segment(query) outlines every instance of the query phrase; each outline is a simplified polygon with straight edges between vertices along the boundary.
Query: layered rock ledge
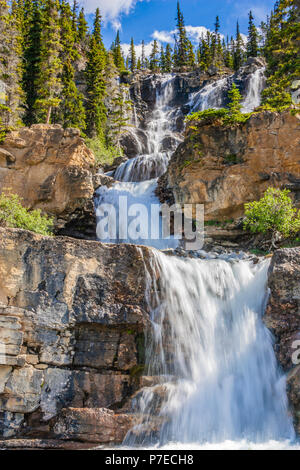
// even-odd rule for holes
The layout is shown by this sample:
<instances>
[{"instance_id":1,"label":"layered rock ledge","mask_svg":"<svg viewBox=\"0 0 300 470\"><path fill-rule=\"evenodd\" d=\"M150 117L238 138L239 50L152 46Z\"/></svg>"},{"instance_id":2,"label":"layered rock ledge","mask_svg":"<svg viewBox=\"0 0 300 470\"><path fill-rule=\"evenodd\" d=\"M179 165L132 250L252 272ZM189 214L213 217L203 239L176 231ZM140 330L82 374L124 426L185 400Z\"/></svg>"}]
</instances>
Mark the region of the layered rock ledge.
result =
<instances>
[{"instance_id":1,"label":"layered rock ledge","mask_svg":"<svg viewBox=\"0 0 300 470\"><path fill-rule=\"evenodd\" d=\"M148 249L125 245L106 245L96 242L56 237L44 237L19 229L0 230L0 435L4 438L18 437L78 440L106 443L121 442L132 423L133 417L125 414L121 411L139 387L144 364L144 332L147 326L148 315L144 299L145 285L145 260L147 263Z\"/></svg>"}]
</instances>

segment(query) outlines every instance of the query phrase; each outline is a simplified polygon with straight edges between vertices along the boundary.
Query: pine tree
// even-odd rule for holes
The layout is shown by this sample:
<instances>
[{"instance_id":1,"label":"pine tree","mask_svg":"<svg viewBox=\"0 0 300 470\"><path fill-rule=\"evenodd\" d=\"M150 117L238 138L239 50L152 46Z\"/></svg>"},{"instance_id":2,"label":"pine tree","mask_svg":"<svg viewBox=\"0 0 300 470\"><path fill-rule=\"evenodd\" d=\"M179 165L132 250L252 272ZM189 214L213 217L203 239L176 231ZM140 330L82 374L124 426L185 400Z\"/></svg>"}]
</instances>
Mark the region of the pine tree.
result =
<instances>
[{"instance_id":1,"label":"pine tree","mask_svg":"<svg viewBox=\"0 0 300 470\"><path fill-rule=\"evenodd\" d=\"M90 39L88 54L88 59L86 69L86 88L87 92L86 109L87 132L90 137L95 137L97 136L104 140L105 135L106 109L104 102L106 83L105 78L106 55L101 34L101 16L98 8L96 11L94 22L93 32Z\"/></svg>"},{"instance_id":2,"label":"pine tree","mask_svg":"<svg viewBox=\"0 0 300 470\"><path fill-rule=\"evenodd\" d=\"M75 71L73 63L79 57L79 53L75 45L77 33L74 29L73 20L69 3L62 1L60 7L61 14L60 17L61 42L62 50L61 54L62 70L61 80L62 84L61 101L57 110L55 113L55 122L59 122L65 127L77 127L84 131L85 127L85 110L83 104L83 95L78 90L75 83Z\"/></svg>"},{"instance_id":3,"label":"pine tree","mask_svg":"<svg viewBox=\"0 0 300 470\"><path fill-rule=\"evenodd\" d=\"M258 55L258 36L257 29L254 23L254 18L251 11L249 13L248 40L247 43L247 57L257 57Z\"/></svg>"},{"instance_id":4,"label":"pine tree","mask_svg":"<svg viewBox=\"0 0 300 470\"><path fill-rule=\"evenodd\" d=\"M88 29L88 25L86 20L85 18L84 9L83 7L80 11L78 18L78 28L77 26L78 32L78 40L81 42L85 40L87 36Z\"/></svg>"},{"instance_id":5,"label":"pine tree","mask_svg":"<svg viewBox=\"0 0 300 470\"><path fill-rule=\"evenodd\" d=\"M263 102L264 106L270 109L281 110L289 107L292 103L292 99L289 90L293 79L299 78L300 72L299 46L300 28L300 7L295 0L279 0L275 6L274 12L271 15L266 38L266 44L264 51L268 62L267 73L268 77L266 89L263 92Z\"/></svg>"},{"instance_id":6,"label":"pine tree","mask_svg":"<svg viewBox=\"0 0 300 470\"><path fill-rule=\"evenodd\" d=\"M238 118L241 113L242 103L241 105L242 98L241 94L237 86L233 83L231 88L229 92L228 91L229 102L228 109L229 107L229 112L230 116L234 119Z\"/></svg>"},{"instance_id":7,"label":"pine tree","mask_svg":"<svg viewBox=\"0 0 300 470\"><path fill-rule=\"evenodd\" d=\"M239 24L237 21L236 33L236 37L234 55L234 70L237 71L239 70L243 63L243 41L240 32Z\"/></svg>"},{"instance_id":8,"label":"pine tree","mask_svg":"<svg viewBox=\"0 0 300 470\"><path fill-rule=\"evenodd\" d=\"M72 20L72 29L75 34L75 36L77 36L78 20L77 18L78 4L77 0L73 0Z\"/></svg>"},{"instance_id":9,"label":"pine tree","mask_svg":"<svg viewBox=\"0 0 300 470\"><path fill-rule=\"evenodd\" d=\"M172 64L172 49L170 45L171 44L167 44L166 46L165 57L165 70L168 74L169 73L172 71L173 62Z\"/></svg>"},{"instance_id":10,"label":"pine tree","mask_svg":"<svg viewBox=\"0 0 300 470\"><path fill-rule=\"evenodd\" d=\"M132 73L135 71L136 67L136 54L135 49L134 42L133 38L131 38L130 49L129 57L130 69Z\"/></svg>"},{"instance_id":11,"label":"pine tree","mask_svg":"<svg viewBox=\"0 0 300 470\"><path fill-rule=\"evenodd\" d=\"M154 40L151 53L150 56L150 69L153 71L157 71L159 68L159 60L158 56L159 52L158 44L156 40Z\"/></svg>"},{"instance_id":12,"label":"pine tree","mask_svg":"<svg viewBox=\"0 0 300 470\"><path fill-rule=\"evenodd\" d=\"M22 85L25 96L25 111L23 119L25 124L29 126L37 122L37 118L35 104L38 98L38 93L37 86L41 71L41 37L43 26L42 10L39 4L39 0L32 0L32 11L30 12L26 10L27 15L25 16L28 18L30 13L31 19L28 25L27 31L24 32L24 37L23 42L24 46L23 59L23 70Z\"/></svg>"},{"instance_id":13,"label":"pine tree","mask_svg":"<svg viewBox=\"0 0 300 470\"><path fill-rule=\"evenodd\" d=\"M194 49L192 42L189 40L187 40L187 65L192 68L194 68L196 64L196 61Z\"/></svg>"},{"instance_id":14,"label":"pine tree","mask_svg":"<svg viewBox=\"0 0 300 470\"><path fill-rule=\"evenodd\" d=\"M161 46L160 57L159 62L159 66L162 72L166 72L165 67L166 67L166 63L165 56L164 48L165 47Z\"/></svg>"},{"instance_id":15,"label":"pine tree","mask_svg":"<svg viewBox=\"0 0 300 470\"><path fill-rule=\"evenodd\" d=\"M183 14L181 11L179 1L177 3L177 21L176 26L178 31L177 36L177 42L176 47L177 45L176 55L175 66L179 67L183 67L187 65L188 61L188 43Z\"/></svg>"},{"instance_id":16,"label":"pine tree","mask_svg":"<svg viewBox=\"0 0 300 470\"><path fill-rule=\"evenodd\" d=\"M109 118L110 123L109 136L111 143L116 146L120 154L121 152L121 147L120 143L121 139L129 120L129 113L132 107L132 103L130 99L127 98L128 92L126 85L119 84L118 92L113 96L112 101L113 106Z\"/></svg>"},{"instance_id":17,"label":"pine tree","mask_svg":"<svg viewBox=\"0 0 300 470\"><path fill-rule=\"evenodd\" d=\"M21 79L21 64L20 57L21 49L20 38L18 28L18 20L11 15L6 0L0 0L0 79L2 87L0 95L0 125L4 128L14 127L18 123L20 116L20 107L22 94L20 85Z\"/></svg>"},{"instance_id":18,"label":"pine tree","mask_svg":"<svg viewBox=\"0 0 300 470\"><path fill-rule=\"evenodd\" d=\"M120 73L121 72L125 70L124 58L122 52L120 38L119 30L117 32L116 38L113 44L112 51L113 52L114 62Z\"/></svg>"},{"instance_id":19,"label":"pine tree","mask_svg":"<svg viewBox=\"0 0 300 470\"><path fill-rule=\"evenodd\" d=\"M39 74L37 81L37 99L35 103L35 107L37 112L39 122L46 122L48 125L51 121L51 116L53 109L57 108L61 100L61 88L62 90L61 78L62 64L60 59L61 45L60 41L59 8L59 4L57 0L46 0L43 27L41 35L41 60Z\"/></svg>"}]
</instances>

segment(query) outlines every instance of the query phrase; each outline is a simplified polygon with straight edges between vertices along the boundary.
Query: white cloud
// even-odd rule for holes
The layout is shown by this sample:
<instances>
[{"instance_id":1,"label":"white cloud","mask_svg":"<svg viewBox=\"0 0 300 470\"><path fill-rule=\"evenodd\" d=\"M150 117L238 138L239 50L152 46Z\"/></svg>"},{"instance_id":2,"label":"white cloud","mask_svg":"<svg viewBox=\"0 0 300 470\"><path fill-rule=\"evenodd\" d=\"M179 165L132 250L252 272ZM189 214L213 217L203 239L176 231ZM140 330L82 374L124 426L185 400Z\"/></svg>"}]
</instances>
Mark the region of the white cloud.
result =
<instances>
[{"instance_id":1,"label":"white cloud","mask_svg":"<svg viewBox=\"0 0 300 470\"><path fill-rule=\"evenodd\" d=\"M211 31L210 30L203 26L193 26L189 25L185 27L189 38L194 44L198 44L201 37L206 36L207 31ZM171 31L157 31L156 29L152 35L153 39L155 39L163 43L174 43L174 36L177 32L177 30L175 29ZM222 34L221 37L223 37Z\"/></svg>"},{"instance_id":2,"label":"white cloud","mask_svg":"<svg viewBox=\"0 0 300 470\"><path fill-rule=\"evenodd\" d=\"M145 53L146 57L149 57L151 53L153 44L153 41L152 41L148 43L145 43ZM126 43L122 43L121 45L123 53L125 58L128 56L130 48L130 44ZM136 45L135 46L135 50L137 58L140 58L142 54L142 44L138 44ZM160 42L159 45L160 47Z\"/></svg>"},{"instance_id":3,"label":"white cloud","mask_svg":"<svg viewBox=\"0 0 300 470\"><path fill-rule=\"evenodd\" d=\"M97 7L99 8L104 22L111 22L113 27L116 29L120 29L121 25L120 18L122 14L129 14L131 10L135 7L136 3L144 0L82 0L81 3L84 8L86 13L94 13Z\"/></svg>"}]
</instances>

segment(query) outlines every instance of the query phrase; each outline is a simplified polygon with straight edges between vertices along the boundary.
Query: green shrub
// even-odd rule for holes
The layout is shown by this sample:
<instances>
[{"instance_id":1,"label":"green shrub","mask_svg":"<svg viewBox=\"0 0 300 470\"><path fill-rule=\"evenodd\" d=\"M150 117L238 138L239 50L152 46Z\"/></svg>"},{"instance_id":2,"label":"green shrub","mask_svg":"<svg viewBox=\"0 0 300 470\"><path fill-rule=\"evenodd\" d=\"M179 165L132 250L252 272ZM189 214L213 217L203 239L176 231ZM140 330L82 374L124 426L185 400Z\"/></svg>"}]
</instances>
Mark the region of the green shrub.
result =
<instances>
[{"instance_id":1,"label":"green shrub","mask_svg":"<svg viewBox=\"0 0 300 470\"><path fill-rule=\"evenodd\" d=\"M16 228L20 228L38 233L44 235L51 235L52 233L53 219L47 216L41 215L40 209L33 210L29 210L22 206L20 197L15 194L7 194L2 193L0 196L0 222L9 227Z\"/></svg>"},{"instance_id":2,"label":"green shrub","mask_svg":"<svg viewBox=\"0 0 300 470\"><path fill-rule=\"evenodd\" d=\"M119 149L111 145L106 145L101 138L97 137L95 138L86 138L85 140L86 144L95 155L95 163L101 165L111 165L116 157L123 156Z\"/></svg>"},{"instance_id":3,"label":"green shrub","mask_svg":"<svg viewBox=\"0 0 300 470\"><path fill-rule=\"evenodd\" d=\"M300 229L300 212L294 207L293 202L288 195L290 191L286 189L282 190L269 187L262 198L258 201L245 204L245 212L244 229L254 233L270 234L272 239L271 242L271 247L276 247L275 242L281 238L287 238L297 233Z\"/></svg>"}]
</instances>

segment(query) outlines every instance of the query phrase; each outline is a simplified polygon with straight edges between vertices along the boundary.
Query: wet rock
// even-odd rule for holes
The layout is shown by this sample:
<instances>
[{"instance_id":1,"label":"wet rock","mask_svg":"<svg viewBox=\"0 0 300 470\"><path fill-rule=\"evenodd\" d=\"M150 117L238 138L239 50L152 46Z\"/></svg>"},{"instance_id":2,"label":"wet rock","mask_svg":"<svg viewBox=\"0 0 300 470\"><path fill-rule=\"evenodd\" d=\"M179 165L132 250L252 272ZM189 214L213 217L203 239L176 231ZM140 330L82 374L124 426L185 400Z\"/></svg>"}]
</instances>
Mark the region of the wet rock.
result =
<instances>
[{"instance_id":1,"label":"wet rock","mask_svg":"<svg viewBox=\"0 0 300 470\"><path fill-rule=\"evenodd\" d=\"M132 426L134 421L134 417L129 415L117 414L105 408L95 409L84 408L86 409L67 408L63 410L53 429L54 434L57 438L71 440L77 440L86 442L105 443L121 443L129 430Z\"/></svg>"},{"instance_id":2,"label":"wet rock","mask_svg":"<svg viewBox=\"0 0 300 470\"><path fill-rule=\"evenodd\" d=\"M281 249L276 251L273 256L270 268L268 285L271 290L271 294L268 303L264 319L265 323L275 336L275 352L280 363L284 371L288 373L288 393L294 416L296 430L300 433L300 375L299 370L300 352L297 356L297 350L300 351L300 318L299 314L300 308L300 248L293 248L289 249Z\"/></svg>"}]
</instances>

